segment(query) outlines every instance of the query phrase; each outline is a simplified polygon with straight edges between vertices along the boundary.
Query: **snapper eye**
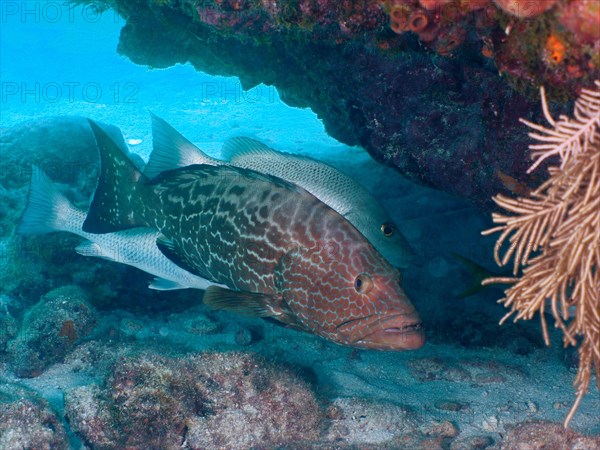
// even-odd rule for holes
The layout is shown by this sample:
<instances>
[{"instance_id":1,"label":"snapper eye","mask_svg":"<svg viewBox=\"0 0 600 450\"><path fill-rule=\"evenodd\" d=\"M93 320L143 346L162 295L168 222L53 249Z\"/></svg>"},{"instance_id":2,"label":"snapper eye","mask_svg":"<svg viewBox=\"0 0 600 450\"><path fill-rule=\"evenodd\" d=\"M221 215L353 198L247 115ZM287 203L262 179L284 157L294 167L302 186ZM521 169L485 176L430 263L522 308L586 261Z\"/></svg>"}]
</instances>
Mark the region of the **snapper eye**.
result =
<instances>
[{"instance_id":1,"label":"snapper eye","mask_svg":"<svg viewBox=\"0 0 600 450\"><path fill-rule=\"evenodd\" d=\"M381 225L381 230L385 237L390 237L394 234L395 230L395 226L393 224L386 222Z\"/></svg>"},{"instance_id":2,"label":"snapper eye","mask_svg":"<svg viewBox=\"0 0 600 450\"><path fill-rule=\"evenodd\" d=\"M354 285L356 291L363 294L367 293L371 288L372 286L372 280L368 274L362 273L356 277Z\"/></svg>"}]
</instances>

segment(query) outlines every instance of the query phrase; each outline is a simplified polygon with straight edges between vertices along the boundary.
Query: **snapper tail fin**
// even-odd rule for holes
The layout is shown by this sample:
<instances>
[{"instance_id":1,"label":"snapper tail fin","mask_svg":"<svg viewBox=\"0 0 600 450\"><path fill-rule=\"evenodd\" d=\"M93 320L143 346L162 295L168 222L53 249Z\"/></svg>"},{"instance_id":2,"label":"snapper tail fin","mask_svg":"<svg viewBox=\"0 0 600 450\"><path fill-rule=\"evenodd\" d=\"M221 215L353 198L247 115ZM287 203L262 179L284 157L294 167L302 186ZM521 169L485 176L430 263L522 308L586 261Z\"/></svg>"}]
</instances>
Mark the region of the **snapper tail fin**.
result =
<instances>
[{"instance_id":1,"label":"snapper tail fin","mask_svg":"<svg viewBox=\"0 0 600 450\"><path fill-rule=\"evenodd\" d=\"M58 183L52 181L41 169L33 164L27 204L18 224L16 231L18 235L35 235L61 231L76 232L81 230L81 226L85 217L85 213L73 207L69 201L62 193Z\"/></svg>"}]
</instances>

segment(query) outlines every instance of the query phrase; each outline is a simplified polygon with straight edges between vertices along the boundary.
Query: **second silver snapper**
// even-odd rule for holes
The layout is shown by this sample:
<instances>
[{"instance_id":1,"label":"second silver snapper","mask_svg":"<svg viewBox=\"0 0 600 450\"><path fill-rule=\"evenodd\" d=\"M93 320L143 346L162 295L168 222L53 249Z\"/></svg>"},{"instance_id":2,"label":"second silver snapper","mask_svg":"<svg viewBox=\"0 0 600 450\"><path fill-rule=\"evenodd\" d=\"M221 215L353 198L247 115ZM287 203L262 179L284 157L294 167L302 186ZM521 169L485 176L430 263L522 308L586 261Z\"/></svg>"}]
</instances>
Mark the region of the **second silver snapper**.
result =
<instances>
[{"instance_id":1,"label":"second silver snapper","mask_svg":"<svg viewBox=\"0 0 600 450\"><path fill-rule=\"evenodd\" d=\"M104 234L85 233L82 228L87 213L74 207L62 193L57 183L51 181L40 168L33 166L27 206L19 222L17 233L21 235L36 235L57 232L66 232L75 234L87 240L76 247L75 251L81 255L97 257L135 267L157 277L150 283L149 288L159 290L168 290L192 288L204 290L213 285L222 286L190 273L169 260L157 247L156 241L160 234L156 229L144 227L135 228Z\"/></svg>"},{"instance_id":2,"label":"second silver snapper","mask_svg":"<svg viewBox=\"0 0 600 450\"><path fill-rule=\"evenodd\" d=\"M164 171L196 164L222 165L227 164L275 176L298 185L310 192L353 224L392 265L399 268L407 268L413 256L411 248L385 209L363 186L333 167L312 158L277 151L254 139L243 137L233 138L226 142L222 151L224 161L208 156L165 121L152 113L153 150L143 173L152 178Z\"/></svg>"}]
</instances>

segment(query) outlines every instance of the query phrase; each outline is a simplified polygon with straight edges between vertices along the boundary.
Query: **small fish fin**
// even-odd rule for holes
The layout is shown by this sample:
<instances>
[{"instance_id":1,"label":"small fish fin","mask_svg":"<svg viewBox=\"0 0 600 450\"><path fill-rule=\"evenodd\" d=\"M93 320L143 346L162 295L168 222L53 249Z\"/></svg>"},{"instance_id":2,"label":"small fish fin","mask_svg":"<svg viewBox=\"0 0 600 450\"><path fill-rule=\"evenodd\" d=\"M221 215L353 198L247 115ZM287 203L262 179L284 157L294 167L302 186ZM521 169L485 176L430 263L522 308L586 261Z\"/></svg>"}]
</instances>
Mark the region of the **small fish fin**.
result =
<instances>
[{"instance_id":1,"label":"small fish fin","mask_svg":"<svg viewBox=\"0 0 600 450\"><path fill-rule=\"evenodd\" d=\"M474 295L476 295L482 292L486 289L486 287L476 283L472 283L466 288L457 295L457 298L461 300L465 299Z\"/></svg>"},{"instance_id":2,"label":"small fish fin","mask_svg":"<svg viewBox=\"0 0 600 450\"><path fill-rule=\"evenodd\" d=\"M196 264L188 258L190 257L171 241L161 234L156 240L156 244L159 249L168 259L181 268L191 273L207 280L210 280L210 277L200 271Z\"/></svg>"},{"instance_id":3,"label":"small fish fin","mask_svg":"<svg viewBox=\"0 0 600 450\"><path fill-rule=\"evenodd\" d=\"M147 225L144 219L136 214L144 200L140 198L140 191L147 178L128 157L123 151L99 125L88 119L96 140L100 155L101 166L99 179L89 211L82 228L85 232L102 234Z\"/></svg>"},{"instance_id":4,"label":"small fish fin","mask_svg":"<svg viewBox=\"0 0 600 450\"><path fill-rule=\"evenodd\" d=\"M157 277L147 286L151 289L163 291L170 290L187 289L188 287L177 282L158 277Z\"/></svg>"},{"instance_id":5,"label":"small fish fin","mask_svg":"<svg viewBox=\"0 0 600 450\"><path fill-rule=\"evenodd\" d=\"M80 212L74 208L60 190L58 183L52 182L48 176L38 167L33 165L26 208L21 217L16 230L17 234L22 235L33 235L42 234L60 231L69 231L67 223L72 216Z\"/></svg>"},{"instance_id":6,"label":"small fish fin","mask_svg":"<svg viewBox=\"0 0 600 450\"><path fill-rule=\"evenodd\" d=\"M235 163L236 158L256 155L274 157L280 158L285 153L280 153L261 142L248 137L236 137L229 139L225 142L221 151L221 155L223 160L228 162Z\"/></svg>"},{"instance_id":7,"label":"small fish fin","mask_svg":"<svg viewBox=\"0 0 600 450\"><path fill-rule=\"evenodd\" d=\"M524 183L496 168L495 173L500 180L506 189L510 190L514 194L522 196L529 196L533 189L528 186Z\"/></svg>"},{"instance_id":8,"label":"small fish fin","mask_svg":"<svg viewBox=\"0 0 600 450\"><path fill-rule=\"evenodd\" d=\"M86 240L80 244L75 248L76 253L88 257L95 257L100 258L105 260L119 262L111 255L104 251L100 245L91 241Z\"/></svg>"},{"instance_id":9,"label":"small fish fin","mask_svg":"<svg viewBox=\"0 0 600 450\"><path fill-rule=\"evenodd\" d=\"M259 317L271 317L276 315L276 312L272 310L269 306L272 301L270 296L258 293L236 291L216 286L211 286L206 289L203 300L204 304L212 309L219 310L224 310L250 316Z\"/></svg>"},{"instance_id":10,"label":"small fish fin","mask_svg":"<svg viewBox=\"0 0 600 450\"><path fill-rule=\"evenodd\" d=\"M472 260L456 253L451 253L453 258L464 266L468 272L472 275L473 279L472 283L458 295L458 299L463 299L479 293L485 290L486 286L481 284L483 280L489 278L498 277L498 274L493 272Z\"/></svg>"},{"instance_id":11,"label":"small fish fin","mask_svg":"<svg viewBox=\"0 0 600 450\"><path fill-rule=\"evenodd\" d=\"M164 120L150 112L152 121L152 129L153 149L148 162L144 170L145 175L152 178L165 171L196 164L220 165L221 162L208 156Z\"/></svg>"}]
</instances>

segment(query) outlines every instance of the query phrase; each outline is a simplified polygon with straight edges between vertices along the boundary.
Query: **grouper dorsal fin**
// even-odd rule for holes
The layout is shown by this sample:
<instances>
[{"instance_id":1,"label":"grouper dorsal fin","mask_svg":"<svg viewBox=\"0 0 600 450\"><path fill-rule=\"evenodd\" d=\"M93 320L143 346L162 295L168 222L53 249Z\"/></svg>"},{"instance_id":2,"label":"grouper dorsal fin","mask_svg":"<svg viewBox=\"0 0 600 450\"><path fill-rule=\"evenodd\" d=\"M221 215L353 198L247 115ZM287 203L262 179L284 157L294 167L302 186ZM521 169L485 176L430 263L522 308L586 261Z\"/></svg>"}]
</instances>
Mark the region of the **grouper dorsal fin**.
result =
<instances>
[{"instance_id":1,"label":"grouper dorsal fin","mask_svg":"<svg viewBox=\"0 0 600 450\"><path fill-rule=\"evenodd\" d=\"M234 137L225 142L221 151L222 160L236 164L235 163L236 158L244 157L248 157L253 155L258 156L264 156L276 158L281 158L282 154L264 144L264 143L248 137Z\"/></svg>"},{"instance_id":2,"label":"grouper dorsal fin","mask_svg":"<svg viewBox=\"0 0 600 450\"><path fill-rule=\"evenodd\" d=\"M266 294L236 291L216 286L211 286L206 289L203 300L204 304L212 309L219 310L224 310L250 316L259 317L272 317L278 314L269 307L272 302L272 298Z\"/></svg>"},{"instance_id":3,"label":"grouper dorsal fin","mask_svg":"<svg viewBox=\"0 0 600 450\"><path fill-rule=\"evenodd\" d=\"M102 234L147 225L145 221L136 214L142 201L138 194L139 185L148 180L144 175L107 133L97 124L89 119L89 123L95 137L100 156L100 174L92 202L82 228L86 232Z\"/></svg>"},{"instance_id":4,"label":"grouper dorsal fin","mask_svg":"<svg viewBox=\"0 0 600 450\"><path fill-rule=\"evenodd\" d=\"M165 171L196 164L220 165L219 161L214 159L207 155L164 120L157 116L151 112L152 126L153 149L148 162L144 170L145 175L152 178Z\"/></svg>"}]
</instances>

